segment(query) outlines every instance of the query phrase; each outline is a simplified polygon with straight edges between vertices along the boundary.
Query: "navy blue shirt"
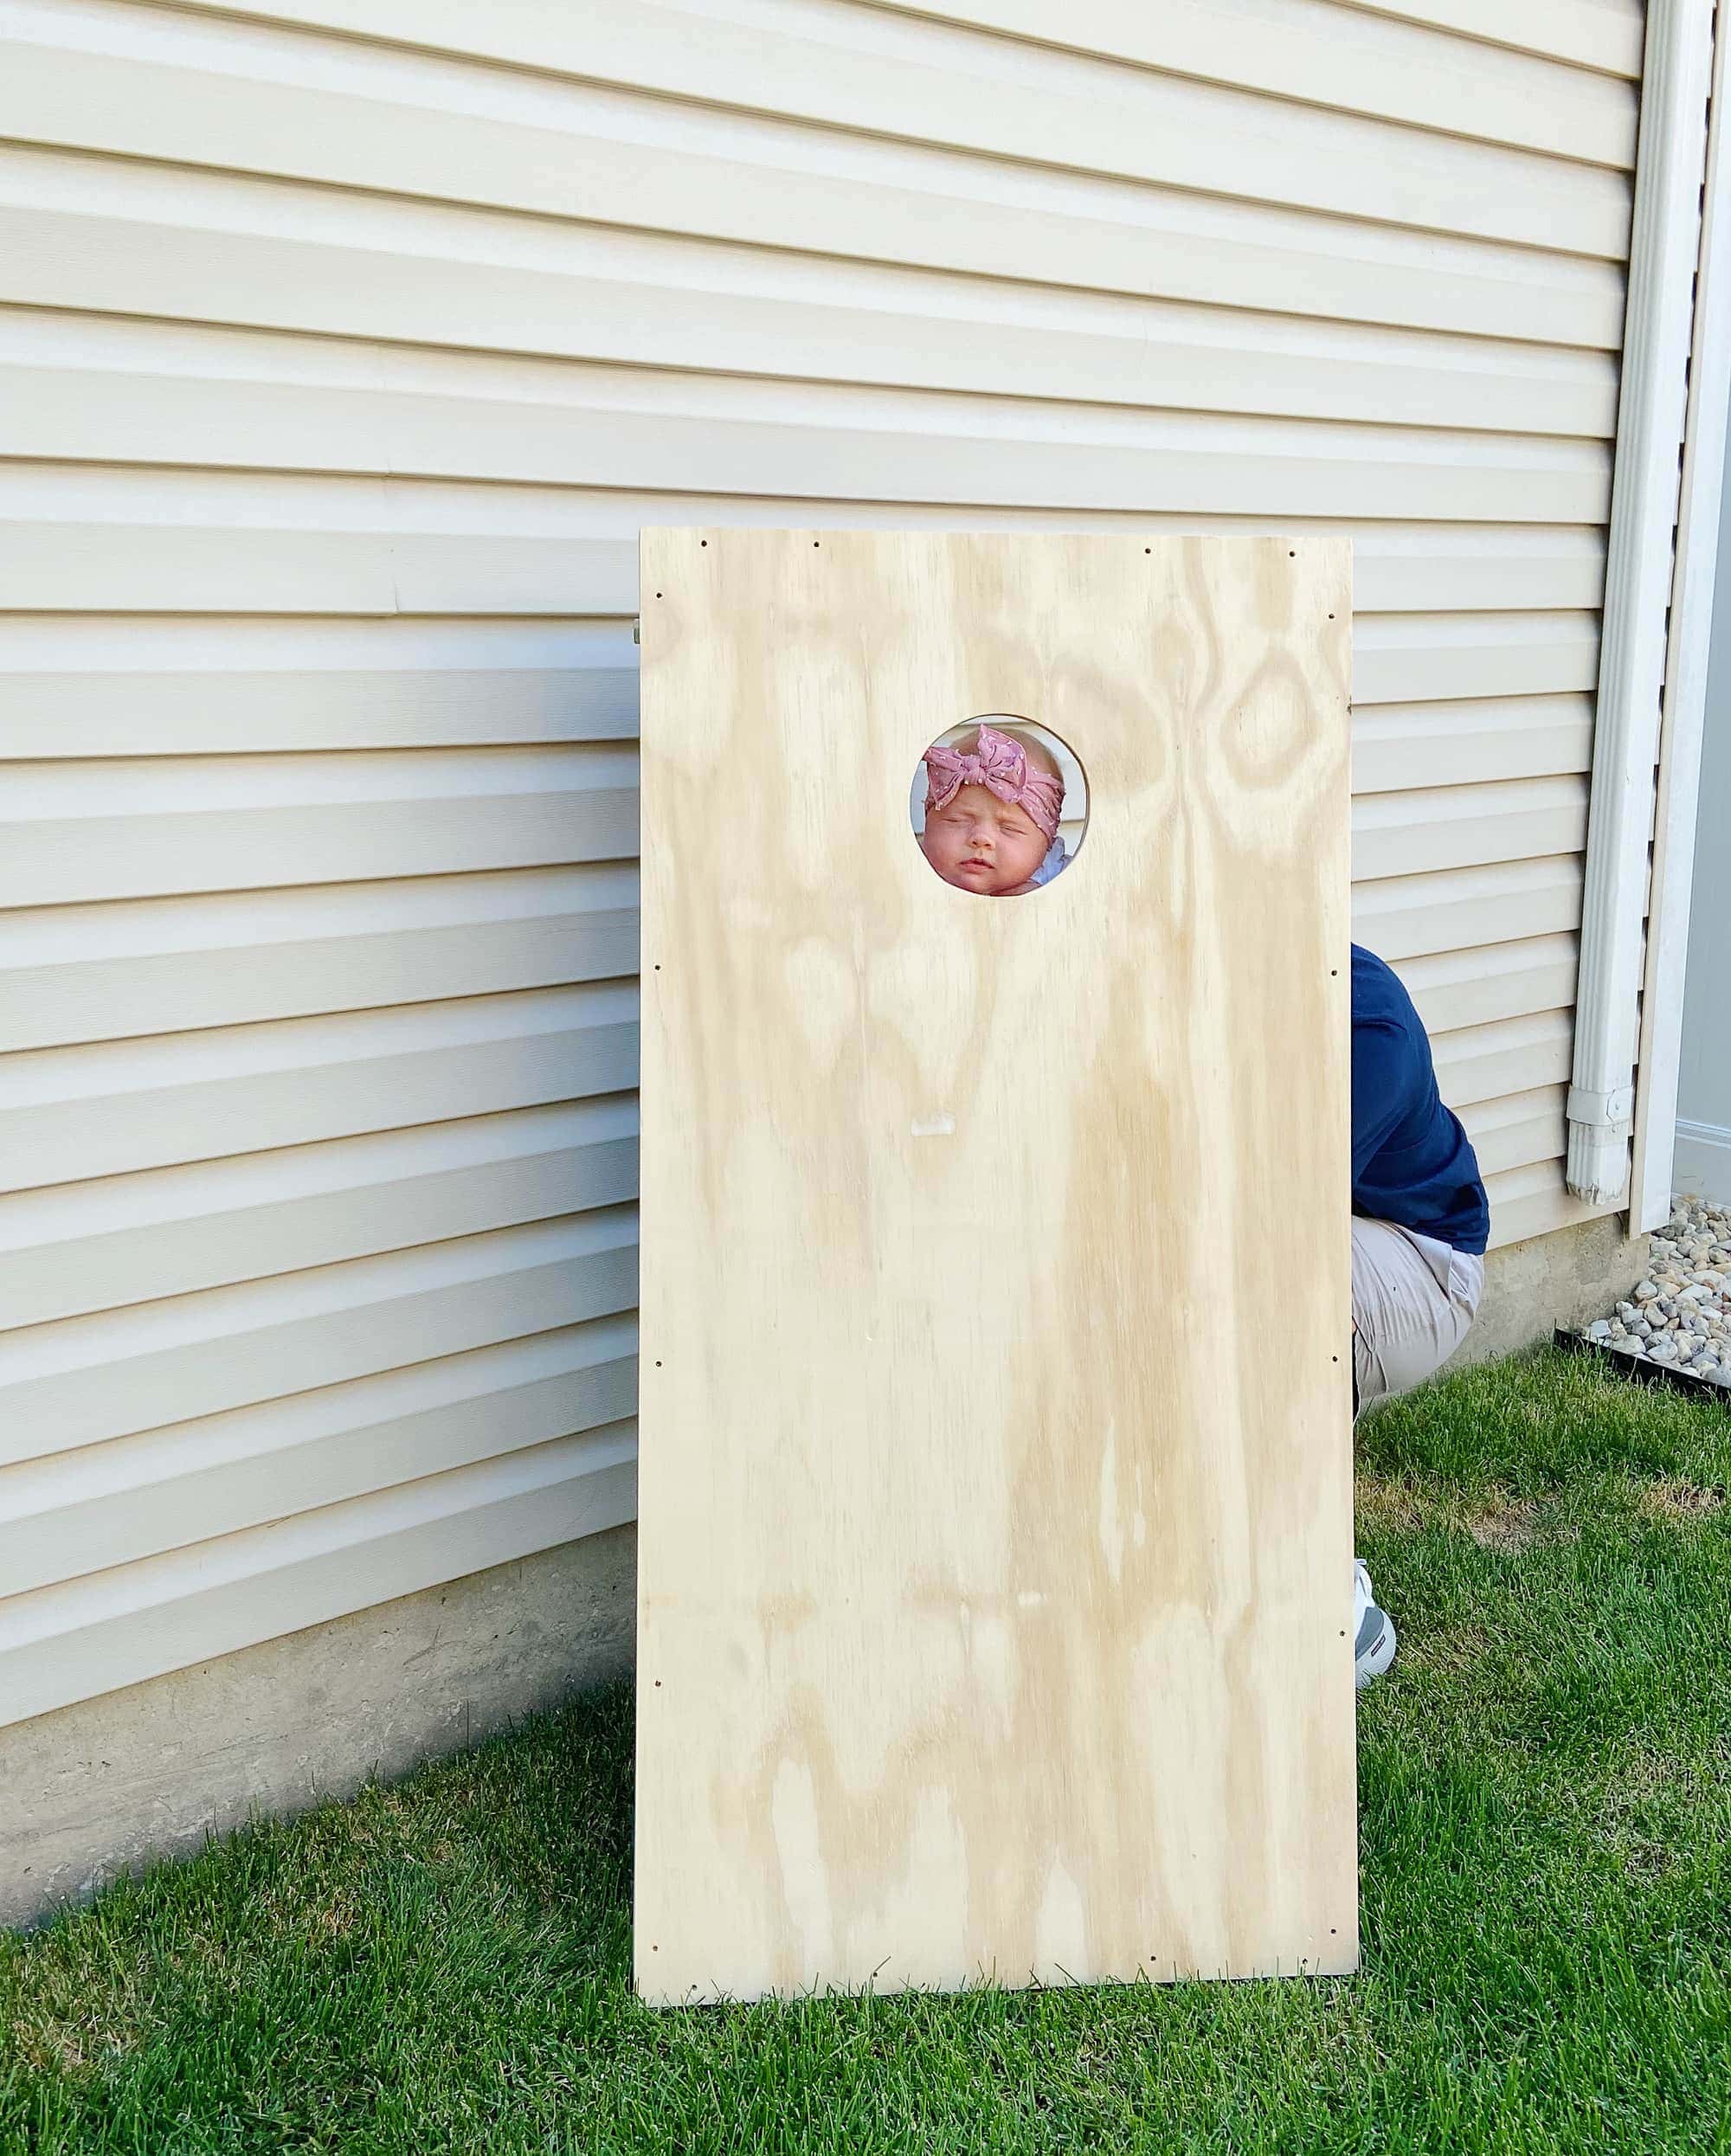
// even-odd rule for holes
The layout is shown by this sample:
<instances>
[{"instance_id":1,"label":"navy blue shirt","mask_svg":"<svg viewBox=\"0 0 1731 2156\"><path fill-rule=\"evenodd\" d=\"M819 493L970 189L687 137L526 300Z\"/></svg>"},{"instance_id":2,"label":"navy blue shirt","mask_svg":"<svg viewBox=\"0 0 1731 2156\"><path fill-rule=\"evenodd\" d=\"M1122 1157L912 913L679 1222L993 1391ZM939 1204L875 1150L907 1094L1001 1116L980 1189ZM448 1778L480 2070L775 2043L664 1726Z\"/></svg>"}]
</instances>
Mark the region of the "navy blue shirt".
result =
<instances>
[{"instance_id":1,"label":"navy blue shirt","mask_svg":"<svg viewBox=\"0 0 1731 2156\"><path fill-rule=\"evenodd\" d=\"M1468 1253L1483 1255L1488 1240L1489 1205L1473 1149L1461 1123L1440 1100L1428 1038L1404 985L1382 959L1353 943L1351 995L1352 1051L1352 1209L1355 1213L1393 1222Z\"/></svg>"}]
</instances>

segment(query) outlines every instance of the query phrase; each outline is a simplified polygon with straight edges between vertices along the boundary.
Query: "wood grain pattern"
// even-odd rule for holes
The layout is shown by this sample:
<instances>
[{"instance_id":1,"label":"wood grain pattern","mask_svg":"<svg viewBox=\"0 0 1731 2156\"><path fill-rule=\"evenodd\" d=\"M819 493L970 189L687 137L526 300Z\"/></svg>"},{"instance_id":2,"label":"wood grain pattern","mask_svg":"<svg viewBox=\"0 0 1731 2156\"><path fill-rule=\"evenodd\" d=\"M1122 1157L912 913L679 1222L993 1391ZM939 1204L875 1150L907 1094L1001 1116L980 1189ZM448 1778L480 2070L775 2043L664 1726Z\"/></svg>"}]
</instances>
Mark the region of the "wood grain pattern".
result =
<instances>
[{"instance_id":1,"label":"wood grain pattern","mask_svg":"<svg viewBox=\"0 0 1731 2156\"><path fill-rule=\"evenodd\" d=\"M660 529L643 533L644 1131L636 1976L656 2002L874 1983L877 1987L1351 1970L1357 1960L1349 1510L1348 544L1344 540ZM976 898L936 878L908 829L909 776L930 738L979 711L1022 712L1071 744L1091 781L1087 841L1066 872L1025 898Z\"/></svg>"}]
</instances>

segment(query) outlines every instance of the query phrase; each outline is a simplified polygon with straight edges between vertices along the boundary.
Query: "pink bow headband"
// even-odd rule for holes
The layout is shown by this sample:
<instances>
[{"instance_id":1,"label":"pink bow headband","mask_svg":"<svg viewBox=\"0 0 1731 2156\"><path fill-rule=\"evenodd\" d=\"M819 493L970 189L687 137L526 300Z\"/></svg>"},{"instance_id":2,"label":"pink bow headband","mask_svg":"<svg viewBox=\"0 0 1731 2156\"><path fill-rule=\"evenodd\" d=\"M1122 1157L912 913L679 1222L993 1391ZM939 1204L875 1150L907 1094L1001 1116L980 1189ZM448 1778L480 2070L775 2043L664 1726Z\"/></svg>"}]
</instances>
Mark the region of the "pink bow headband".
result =
<instances>
[{"instance_id":1,"label":"pink bow headband","mask_svg":"<svg viewBox=\"0 0 1731 2156\"><path fill-rule=\"evenodd\" d=\"M1031 768L1022 743L981 723L974 754L962 754L934 743L923 758L929 774L925 808L927 814L943 808L964 784L981 784L1006 802L1024 808L1050 843L1057 835L1064 796L1062 780Z\"/></svg>"}]
</instances>

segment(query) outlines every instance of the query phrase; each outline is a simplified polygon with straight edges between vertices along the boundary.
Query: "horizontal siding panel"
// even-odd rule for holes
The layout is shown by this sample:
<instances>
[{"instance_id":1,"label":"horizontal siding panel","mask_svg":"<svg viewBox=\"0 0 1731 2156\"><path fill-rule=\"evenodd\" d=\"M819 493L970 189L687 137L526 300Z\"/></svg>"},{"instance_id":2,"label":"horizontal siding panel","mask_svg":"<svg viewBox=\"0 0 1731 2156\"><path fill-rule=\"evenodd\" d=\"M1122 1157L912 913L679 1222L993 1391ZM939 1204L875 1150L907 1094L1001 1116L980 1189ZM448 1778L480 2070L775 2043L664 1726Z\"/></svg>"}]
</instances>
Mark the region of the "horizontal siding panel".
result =
<instances>
[{"instance_id":1,"label":"horizontal siding panel","mask_svg":"<svg viewBox=\"0 0 1731 2156\"><path fill-rule=\"evenodd\" d=\"M1432 1035L1573 1005L1579 966L1579 939L1575 935L1560 934L1498 943L1489 947L1437 953L1401 961L1395 968L1427 1030Z\"/></svg>"},{"instance_id":2,"label":"horizontal siding panel","mask_svg":"<svg viewBox=\"0 0 1731 2156\"><path fill-rule=\"evenodd\" d=\"M637 748L634 744L438 750L328 756L249 754L177 758L159 754L83 765L65 759L15 760L7 772L7 806L21 826L43 821L114 821L129 809L144 818L183 814L189 807L210 814L286 807L328 809L458 800L479 804L490 799L634 791L638 775Z\"/></svg>"},{"instance_id":3,"label":"horizontal siding panel","mask_svg":"<svg viewBox=\"0 0 1731 2156\"><path fill-rule=\"evenodd\" d=\"M1629 182L1623 172L1266 98L918 22L863 6L778 6L762 22L729 18L720 7L653 6L642 0L593 0L576 16L554 0L524 0L483 12L450 0L239 0L228 12L492 60L678 100L996 157L1048 165L1356 217L1374 201L1381 221L1609 258L1625 254L1629 225ZM395 55L391 72L409 103L413 79ZM462 80L427 66L420 79L429 86ZM1223 189L1222 143L1231 143L1230 187ZM351 79L358 84L368 56L355 55ZM1599 146L1615 158L1624 153L1608 136Z\"/></svg>"},{"instance_id":4,"label":"horizontal siding panel","mask_svg":"<svg viewBox=\"0 0 1731 2156\"><path fill-rule=\"evenodd\" d=\"M1605 592L1604 531L1589 528L1421 527L1416 533L1374 525L1343 527L1355 540L1355 619L1373 614L1555 612L1599 608Z\"/></svg>"},{"instance_id":5,"label":"horizontal siding panel","mask_svg":"<svg viewBox=\"0 0 1731 2156\"><path fill-rule=\"evenodd\" d=\"M1355 700L1357 705L1528 697L1590 691L1596 685L1599 629L1596 615L1526 613L1509 615L1464 614L1441 620L1433 615L1355 617L1353 666Z\"/></svg>"},{"instance_id":6,"label":"horizontal siding panel","mask_svg":"<svg viewBox=\"0 0 1731 2156\"><path fill-rule=\"evenodd\" d=\"M583 230L565 238L557 267L523 268L406 254L384 234L376 248L296 237L293 190L280 190L271 230L205 234L143 219L11 214L0 219L12 299L55 309L84 307L286 331L658 368L677 367L698 347L716 370L740 375L1226 413L1606 438L1614 432L1618 370L1612 354L1455 335L1232 314L1220 308L831 262Z\"/></svg>"},{"instance_id":7,"label":"horizontal siding panel","mask_svg":"<svg viewBox=\"0 0 1731 2156\"><path fill-rule=\"evenodd\" d=\"M188 766L166 757L101 764L11 765L0 826L0 906L31 906L86 901L634 857L638 842L635 762L630 751L572 749L557 751L481 751L454 763L451 752L423 752L400 757L204 759Z\"/></svg>"},{"instance_id":8,"label":"horizontal siding panel","mask_svg":"<svg viewBox=\"0 0 1731 2156\"><path fill-rule=\"evenodd\" d=\"M454 1355L0 1470L0 1576L15 1595L609 1424L628 1426L637 1409L635 1320L618 1316Z\"/></svg>"},{"instance_id":9,"label":"horizontal siding panel","mask_svg":"<svg viewBox=\"0 0 1731 2156\"><path fill-rule=\"evenodd\" d=\"M1643 0L1363 0L1374 12L1638 80L1641 72L1644 23Z\"/></svg>"},{"instance_id":10,"label":"horizontal siding panel","mask_svg":"<svg viewBox=\"0 0 1731 2156\"><path fill-rule=\"evenodd\" d=\"M1429 873L1394 876L1353 885L1351 897L1353 939L1392 963L1408 958L1492 945L1512 939L1567 933L1579 929L1582 909L1583 869L1579 854L1563 853L1519 861L1500 862Z\"/></svg>"},{"instance_id":11,"label":"horizontal siding panel","mask_svg":"<svg viewBox=\"0 0 1731 2156\"><path fill-rule=\"evenodd\" d=\"M572 90L550 127L444 114L224 78L219 133L170 72L153 69L171 99L160 119L139 100L134 68L110 104L127 139L154 145L173 164L112 162L17 145L89 136L89 63L13 50L0 85L0 229L19 299L42 305L204 319L209 255L151 240L151 228L284 236L408 258L376 304L409 306L413 264L445 257L454 280L499 267L557 274L576 231L633 230L681 240L1003 280L1615 353L1620 341L1625 288L1619 262L1415 231L919 148ZM279 299L241 285L210 319L316 328L321 318L273 311L309 302L304 275ZM90 274L80 232L119 221L138 226L138 269L115 262L113 286ZM365 297L334 295L326 328L403 336L414 320L370 313ZM464 203L404 200L447 195L460 158ZM471 319L458 343L487 340L487 326ZM188 169L201 156L221 171Z\"/></svg>"},{"instance_id":12,"label":"horizontal siding panel","mask_svg":"<svg viewBox=\"0 0 1731 2156\"><path fill-rule=\"evenodd\" d=\"M629 625L565 621L177 620L94 615L73 622L0 616L0 675L8 704L5 755L28 757L511 745L635 738L639 676Z\"/></svg>"},{"instance_id":13,"label":"horizontal siding panel","mask_svg":"<svg viewBox=\"0 0 1731 2156\"><path fill-rule=\"evenodd\" d=\"M635 1451L625 1438L598 1431L569 1438L113 1571L0 1603L0 1723L16 1722L619 1524L635 1516Z\"/></svg>"},{"instance_id":14,"label":"horizontal siding panel","mask_svg":"<svg viewBox=\"0 0 1731 2156\"><path fill-rule=\"evenodd\" d=\"M0 1044L14 1051L620 978L637 973L640 937L634 864L427 878L15 911L0 917Z\"/></svg>"},{"instance_id":15,"label":"horizontal siding panel","mask_svg":"<svg viewBox=\"0 0 1731 2156\"><path fill-rule=\"evenodd\" d=\"M32 1458L479 1346L634 1309L637 1294L635 1210L618 1207L188 1295L0 1335L0 1464Z\"/></svg>"},{"instance_id":16,"label":"horizontal siding panel","mask_svg":"<svg viewBox=\"0 0 1731 2156\"><path fill-rule=\"evenodd\" d=\"M0 1196L0 1328L30 1325L630 1201L637 1196L637 1112L634 1099L609 1099L524 1110Z\"/></svg>"},{"instance_id":17,"label":"horizontal siding panel","mask_svg":"<svg viewBox=\"0 0 1731 2156\"><path fill-rule=\"evenodd\" d=\"M639 1072L636 986L608 985L544 990L17 1053L0 1059L0 1187L17 1190L611 1093L634 1087Z\"/></svg>"},{"instance_id":18,"label":"horizontal siding panel","mask_svg":"<svg viewBox=\"0 0 1731 2156\"><path fill-rule=\"evenodd\" d=\"M1298 0L1277 7L1170 0L1153 14L1123 0L1090 0L1058 20L1040 0L992 0L992 4L909 7L897 0L897 13L1069 48L1102 84L1123 84L1123 74L1098 64L1126 60L1138 69L1462 138L1623 169L1633 164L1636 87L1616 69L1598 72L1365 14L1343 40L1338 8ZM210 98L197 159L248 171L298 171L294 141L279 142L259 92L284 79L286 92L311 102L322 87L288 38L180 23L172 37L133 28L105 6L67 6L52 25L72 47L22 48L29 97L5 123L20 140L65 141L158 158L176 150L154 106L196 103L207 70L239 77L239 95ZM424 85L428 102L465 101L471 112L549 115L576 100L544 83L480 82L462 100L470 73L417 61L396 76ZM323 71L348 106L384 83L378 55L356 51ZM783 37L801 35L790 10L780 9L776 26ZM999 52L949 37L949 52ZM1127 93L1171 92L1131 78ZM809 22L824 29L842 11L831 6ZM127 79L145 110L127 109Z\"/></svg>"},{"instance_id":19,"label":"horizontal siding panel","mask_svg":"<svg viewBox=\"0 0 1731 2156\"><path fill-rule=\"evenodd\" d=\"M1590 770L1593 711L1592 698L1580 694L1355 707L1353 718L1352 782L1355 794L1368 794Z\"/></svg>"},{"instance_id":20,"label":"horizontal siding panel","mask_svg":"<svg viewBox=\"0 0 1731 2156\"><path fill-rule=\"evenodd\" d=\"M1266 422L1267 439L1253 440L1252 423L1078 409L1071 442L1033 438L1044 415L1000 399L950 413L905 411L869 428L859 410L795 420L789 393L784 419L743 420L721 429L707 420L595 405L536 403L461 393L449 397L253 382L216 384L139 375L9 368L0 360L0 385L12 406L20 454L124 462L148 441L168 463L286 469L326 461L336 469L382 473L393 467L428 476L616 486L638 479L666 490L794 493L802 479L820 497L1070 506L1084 501L1132 511L1154 499L1171 509L1277 518L1415 516L1549 524L1589 521L1606 512L1608 469L1598 446L1552 446L1523 435L1471 466L1422 434ZM1520 692L1504 676L1487 688L1462 682L1438 694ZM1014 436L1005 415L1027 420L1030 436ZM1402 695L1399 687L1371 688L1376 701ZM1581 685L1542 677L1531 688Z\"/></svg>"},{"instance_id":21,"label":"horizontal siding panel","mask_svg":"<svg viewBox=\"0 0 1731 2156\"><path fill-rule=\"evenodd\" d=\"M396 663L369 670L327 666L330 623L301 635L305 668L250 666L245 626L229 621L223 633L236 667L131 673L119 669L1 675L8 698L8 733L13 756L135 756L149 743L164 755L247 750L278 751L522 744L636 735L638 678L635 669L512 665L502 655L499 670L444 663L435 625L403 622L376 625L390 632Z\"/></svg>"},{"instance_id":22,"label":"horizontal siding panel","mask_svg":"<svg viewBox=\"0 0 1731 2156\"><path fill-rule=\"evenodd\" d=\"M152 738L164 756L245 747L261 750L501 745L636 734L636 674L628 627L590 634L579 623L454 623L224 621L221 623L97 623L80 624L78 655L56 671L51 660L70 641L18 623L0 626L0 659L10 756L125 756ZM1419 769L1456 768L1445 737L1475 702L1493 706L1478 739L1505 737L1484 776L1515 776L1521 767L1580 770L1580 727L1589 708L1575 681L1593 668L1593 647L1538 619L1540 627L1503 646L1499 679L1483 646L1475 661L1488 695L1436 698L1436 714L1390 710L1392 688L1405 688L1420 706L1437 666L1460 666L1451 623L1440 624L1441 644L1425 645L1409 622L1393 650L1358 655L1357 754L1373 758L1366 774L1412 785ZM1425 765L1402 758L1402 742L1425 742ZM1361 647L1374 637L1375 620L1361 614L1355 629ZM1551 675L1552 690L1526 697L1523 684ZM619 667L596 663L608 643L621 654ZM1538 727L1532 739L1522 739L1528 713Z\"/></svg>"},{"instance_id":23,"label":"horizontal siding panel","mask_svg":"<svg viewBox=\"0 0 1731 2156\"><path fill-rule=\"evenodd\" d=\"M1443 526L1306 518L1279 518L1047 511L1039 515L968 505L840 504L631 494L585 488L455 486L439 481L14 463L10 475L0 548L14 563L0 605L92 615L154 606L181 615L361 615L629 616L639 609L637 534L642 524L782 525L857 528L1258 532L1349 536L1355 545L1355 603L1358 614L1593 610L1603 598L1604 534L1591 526ZM83 664L78 634L68 626L61 658L69 670Z\"/></svg>"},{"instance_id":24,"label":"horizontal siding panel","mask_svg":"<svg viewBox=\"0 0 1731 2156\"><path fill-rule=\"evenodd\" d=\"M1570 1080L1573 1060L1573 1013L1558 1009L1461 1028L1432 1039L1433 1061L1441 1098L1458 1115L1472 1103Z\"/></svg>"},{"instance_id":25,"label":"horizontal siding panel","mask_svg":"<svg viewBox=\"0 0 1731 2156\"><path fill-rule=\"evenodd\" d=\"M600 544L351 532L282 531L163 524L61 523L7 519L0 523L0 575L5 576L4 605L20 611L99 612L131 609L207 615L365 615L446 612L569 615L581 595L613 582L614 563L595 560ZM634 612L634 589L628 603L613 611Z\"/></svg>"},{"instance_id":26,"label":"horizontal siding panel","mask_svg":"<svg viewBox=\"0 0 1731 2156\"><path fill-rule=\"evenodd\" d=\"M160 523L12 521L0 521L0 607L79 613L150 608L189 615L632 615L639 609L634 544L389 531L323 532ZM1380 554L1373 528L1355 548L1357 612L1557 609L1597 606L1602 595L1603 557L1584 561L1565 544L1544 553L1522 549L1451 557L1440 544L1419 560ZM787 523L858 528L867 522L854 504L834 514L790 505ZM1145 515L1133 520L1138 531L1201 530L1225 520ZM872 522L917 529L925 519L885 510ZM1310 519L1280 519L1279 535L1316 529ZM979 530L994 527L978 513L949 519ZM677 524L685 505L677 504L661 520ZM724 512L691 522L736 522ZM1071 516L1065 523L1092 529L1094 520ZM1233 518L1230 529L1246 531L1249 520Z\"/></svg>"},{"instance_id":27,"label":"horizontal siding panel","mask_svg":"<svg viewBox=\"0 0 1731 2156\"><path fill-rule=\"evenodd\" d=\"M1137 510L1155 500L1168 512L1568 524L1597 523L1606 514L1611 459L1606 443L1519 434L1479 436L1470 461L1444 430L1232 416L624 369L212 330L192 331L22 312L0 322L0 383L14 409L14 454L128 465L150 444L151 462L270 471L309 470L737 493Z\"/></svg>"},{"instance_id":28,"label":"horizontal siding panel","mask_svg":"<svg viewBox=\"0 0 1731 2156\"><path fill-rule=\"evenodd\" d=\"M1593 610L1603 598L1604 533L1592 525L1445 525L1320 518L1008 510L977 505L835 504L493 484L480 488L435 480L13 462L0 536L17 567L0 601L19 610L30 591L61 612L137 614L149 602L178 614L627 616L639 610L637 532L645 523L927 529L1202 531L1347 536L1355 542L1355 602L1359 614ZM68 625L56 660L69 669L84 664L80 639ZM5 623L9 643L26 624Z\"/></svg>"},{"instance_id":29,"label":"horizontal siding panel","mask_svg":"<svg viewBox=\"0 0 1731 2156\"><path fill-rule=\"evenodd\" d=\"M1589 788L1585 776L1567 774L1542 778L1360 796L1352 804L1352 867L1355 881L1578 852L1584 846Z\"/></svg>"},{"instance_id":30,"label":"horizontal siding panel","mask_svg":"<svg viewBox=\"0 0 1731 2156\"><path fill-rule=\"evenodd\" d=\"M1522 53L1435 34L1429 27L1371 15L1343 37L1336 9L1310 0L1166 0L1152 10L1134 0L1070 0L1059 17L1046 0L944 0L942 5L881 0L898 11L1127 61L1140 67L1484 140L1625 167L1634 161L1636 92L1630 83Z\"/></svg>"},{"instance_id":31,"label":"horizontal siding panel","mask_svg":"<svg viewBox=\"0 0 1731 2156\"><path fill-rule=\"evenodd\" d=\"M1492 1218L1489 1248L1496 1249L1627 1210L1625 1204L1596 1205L1573 1195L1567 1190L1562 1159L1558 1158L1484 1178Z\"/></svg>"},{"instance_id":32,"label":"horizontal siding panel","mask_svg":"<svg viewBox=\"0 0 1731 2156\"><path fill-rule=\"evenodd\" d=\"M1567 1086L1552 1085L1469 1106L1461 1119L1471 1142L1483 1176L1498 1175L1516 1168L1554 1162L1563 1156L1567 1145Z\"/></svg>"}]
</instances>

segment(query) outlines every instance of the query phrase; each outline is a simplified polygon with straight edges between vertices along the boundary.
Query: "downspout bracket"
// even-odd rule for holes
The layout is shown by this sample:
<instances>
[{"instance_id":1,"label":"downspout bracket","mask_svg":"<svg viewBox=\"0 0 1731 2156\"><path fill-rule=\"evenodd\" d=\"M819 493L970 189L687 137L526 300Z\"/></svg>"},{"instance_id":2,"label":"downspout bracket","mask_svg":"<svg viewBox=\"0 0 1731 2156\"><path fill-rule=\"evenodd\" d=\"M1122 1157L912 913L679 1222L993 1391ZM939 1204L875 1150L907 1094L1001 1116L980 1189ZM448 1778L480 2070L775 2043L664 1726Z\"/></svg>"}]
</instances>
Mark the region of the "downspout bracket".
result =
<instances>
[{"instance_id":1,"label":"downspout bracket","mask_svg":"<svg viewBox=\"0 0 1731 2156\"><path fill-rule=\"evenodd\" d=\"M1592 1126L1612 1126L1631 1123L1633 1112L1633 1086L1630 1083L1606 1091L1595 1091L1572 1084L1567 1096L1567 1114L1568 1121Z\"/></svg>"}]
</instances>

